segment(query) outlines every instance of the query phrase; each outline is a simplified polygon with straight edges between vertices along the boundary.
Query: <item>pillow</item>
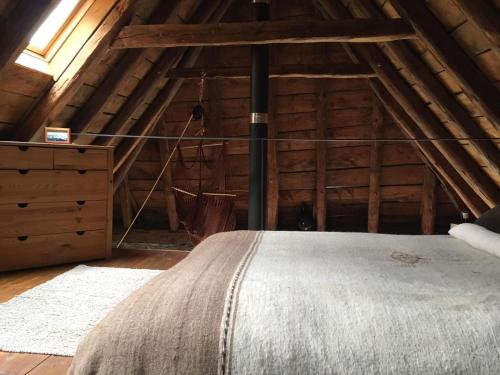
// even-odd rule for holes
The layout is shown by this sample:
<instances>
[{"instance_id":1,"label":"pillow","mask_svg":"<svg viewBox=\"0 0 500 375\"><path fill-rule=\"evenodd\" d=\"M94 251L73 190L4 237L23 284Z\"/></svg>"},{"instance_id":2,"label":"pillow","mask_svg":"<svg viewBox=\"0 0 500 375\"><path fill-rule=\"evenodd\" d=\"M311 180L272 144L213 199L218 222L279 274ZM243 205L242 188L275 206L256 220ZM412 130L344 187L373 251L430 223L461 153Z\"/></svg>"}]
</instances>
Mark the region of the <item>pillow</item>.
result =
<instances>
[{"instance_id":1,"label":"pillow","mask_svg":"<svg viewBox=\"0 0 500 375\"><path fill-rule=\"evenodd\" d=\"M472 223L464 223L455 226L449 230L449 234L456 238L463 240L471 246L497 256L500 257L500 234L490 231L483 227Z\"/></svg>"},{"instance_id":2,"label":"pillow","mask_svg":"<svg viewBox=\"0 0 500 375\"><path fill-rule=\"evenodd\" d=\"M499 206L494 207L482 214L475 222L475 224L479 225L493 232L500 233L500 204Z\"/></svg>"}]
</instances>

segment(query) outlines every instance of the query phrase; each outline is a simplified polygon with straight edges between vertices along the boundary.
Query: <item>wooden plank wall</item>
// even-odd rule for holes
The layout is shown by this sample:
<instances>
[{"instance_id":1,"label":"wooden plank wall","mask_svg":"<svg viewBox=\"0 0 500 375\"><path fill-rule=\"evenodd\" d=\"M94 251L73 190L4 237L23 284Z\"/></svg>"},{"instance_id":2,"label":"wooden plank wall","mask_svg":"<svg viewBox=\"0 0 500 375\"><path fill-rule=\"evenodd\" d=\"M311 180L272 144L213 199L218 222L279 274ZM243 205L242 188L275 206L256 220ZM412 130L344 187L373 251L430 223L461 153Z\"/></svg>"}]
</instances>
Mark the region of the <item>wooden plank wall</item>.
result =
<instances>
[{"instance_id":1,"label":"wooden plank wall","mask_svg":"<svg viewBox=\"0 0 500 375\"><path fill-rule=\"evenodd\" d=\"M316 80L292 79L273 80L275 94L275 119L278 138L314 138L317 132L318 87L325 87L326 131L328 138L371 138L373 134L372 117L376 99L365 81L360 79L327 80L320 86ZM367 219L371 144L367 141L356 143L328 143L326 150L326 185L343 187L326 189L327 213L326 225L328 230L355 230L366 231ZM380 232L395 232L420 233L420 208L425 167L409 143L391 142L381 146L380 205ZM308 142L287 141L278 143L279 191L279 206L278 229L294 228L296 216L302 203L314 207L316 184L316 152L314 143ZM216 80L216 105L224 137L248 136L249 80ZM239 227L246 227L248 150L247 141L233 141L228 144L228 171L226 175L226 191L237 194L238 223ZM272 46L272 55L277 64L324 64L350 61L339 45L288 45ZM160 168L157 146L150 140L128 175L133 197L141 203ZM187 80L164 116L170 135L179 135L199 95L199 80ZM214 65L214 54L218 66L249 67L250 51L248 47L226 47L216 49L209 59L206 53L202 56L199 66L206 64ZM456 211L440 186L437 191L437 226L443 231ZM190 171L173 167L174 185L196 191L199 172L197 164ZM163 187L159 186L147 208L146 218L154 222L165 222ZM313 8L295 0L287 9L281 8L279 18L303 17L317 17ZM382 134L390 138L404 138L391 120L389 115L384 114ZM182 151L186 160L194 160L196 148ZM205 181L204 187L208 189L209 168L201 170ZM194 136L201 127L198 122L187 132ZM206 153L210 160L213 147L207 148ZM183 146L193 146L194 142L184 141Z\"/></svg>"}]
</instances>

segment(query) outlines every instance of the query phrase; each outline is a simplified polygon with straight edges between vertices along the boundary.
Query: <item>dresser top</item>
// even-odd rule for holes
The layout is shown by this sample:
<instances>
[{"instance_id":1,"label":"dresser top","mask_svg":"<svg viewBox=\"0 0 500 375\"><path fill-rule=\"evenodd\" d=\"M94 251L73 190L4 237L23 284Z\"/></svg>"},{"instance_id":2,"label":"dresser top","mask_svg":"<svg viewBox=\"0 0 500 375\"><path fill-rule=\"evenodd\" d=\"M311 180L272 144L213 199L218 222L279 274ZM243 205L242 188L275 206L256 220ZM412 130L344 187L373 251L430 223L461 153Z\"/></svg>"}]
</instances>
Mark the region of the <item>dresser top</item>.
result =
<instances>
[{"instance_id":1,"label":"dresser top","mask_svg":"<svg viewBox=\"0 0 500 375\"><path fill-rule=\"evenodd\" d=\"M0 141L0 147L2 146L35 147L63 148L74 149L96 149L107 150L111 150L114 148L111 146L102 146L90 145L68 144L54 144L50 143L32 142L24 142L4 141Z\"/></svg>"}]
</instances>

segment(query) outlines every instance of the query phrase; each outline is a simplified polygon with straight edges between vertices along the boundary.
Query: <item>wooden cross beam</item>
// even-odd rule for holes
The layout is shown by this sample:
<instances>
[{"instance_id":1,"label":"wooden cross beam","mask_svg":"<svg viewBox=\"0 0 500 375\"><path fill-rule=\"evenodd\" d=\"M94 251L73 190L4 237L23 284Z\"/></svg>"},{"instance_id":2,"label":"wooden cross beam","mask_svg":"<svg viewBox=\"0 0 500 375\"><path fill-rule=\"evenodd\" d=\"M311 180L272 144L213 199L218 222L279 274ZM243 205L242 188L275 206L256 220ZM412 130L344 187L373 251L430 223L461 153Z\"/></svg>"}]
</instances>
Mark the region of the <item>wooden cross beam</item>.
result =
<instances>
[{"instance_id":1,"label":"wooden cross beam","mask_svg":"<svg viewBox=\"0 0 500 375\"><path fill-rule=\"evenodd\" d=\"M247 22L212 24L175 24L153 25L136 25L124 27L113 44L112 48L186 47L191 46L218 46L293 43L352 42L381 42L405 39L415 39L415 32L402 19L386 19L382 20L368 19L353 19L351 20L325 21L295 21L297 20Z\"/></svg>"},{"instance_id":2,"label":"wooden cross beam","mask_svg":"<svg viewBox=\"0 0 500 375\"><path fill-rule=\"evenodd\" d=\"M294 65L270 66L270 78L295 78L318 79L342 79L373 78L377 76L368 65L358 64L333 64L331 65ZM170 78L199 79L203 74L205 78L230 79L248 79L250 76L250 67L216 67L214 68L194 68L186 69L178 68L169 70L166 76Z\"/></svg>"}]
</instances>

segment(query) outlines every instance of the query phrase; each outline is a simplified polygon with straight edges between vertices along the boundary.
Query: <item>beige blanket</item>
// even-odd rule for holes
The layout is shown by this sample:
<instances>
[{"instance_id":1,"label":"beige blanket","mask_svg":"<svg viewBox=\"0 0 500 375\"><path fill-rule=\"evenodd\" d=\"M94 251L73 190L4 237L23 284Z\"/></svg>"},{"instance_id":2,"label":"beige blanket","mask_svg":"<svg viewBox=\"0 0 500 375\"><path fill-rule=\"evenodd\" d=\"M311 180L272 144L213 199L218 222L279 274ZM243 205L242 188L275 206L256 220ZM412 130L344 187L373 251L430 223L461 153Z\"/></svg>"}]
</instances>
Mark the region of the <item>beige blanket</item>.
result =
<instances>
[{"instance_id":1,"label":"beige blanket","mask_svg":"<svg viewBox=\"0 0 500 375\"><path fill-rule=\"evenodd\" d=\"M175 267L161 274L118 306L80 345L70 372L76 374L407 374L497 374L500 369L500 259L447 236L405 236L346 233L251 232L241 231L214 235L197 246L191 255Z\"/></svg>"}]
</instances>

